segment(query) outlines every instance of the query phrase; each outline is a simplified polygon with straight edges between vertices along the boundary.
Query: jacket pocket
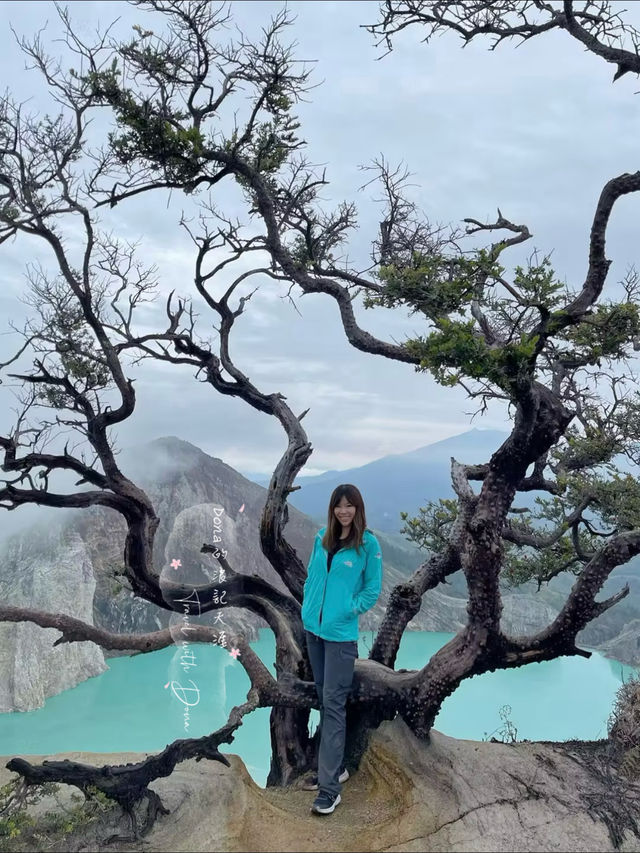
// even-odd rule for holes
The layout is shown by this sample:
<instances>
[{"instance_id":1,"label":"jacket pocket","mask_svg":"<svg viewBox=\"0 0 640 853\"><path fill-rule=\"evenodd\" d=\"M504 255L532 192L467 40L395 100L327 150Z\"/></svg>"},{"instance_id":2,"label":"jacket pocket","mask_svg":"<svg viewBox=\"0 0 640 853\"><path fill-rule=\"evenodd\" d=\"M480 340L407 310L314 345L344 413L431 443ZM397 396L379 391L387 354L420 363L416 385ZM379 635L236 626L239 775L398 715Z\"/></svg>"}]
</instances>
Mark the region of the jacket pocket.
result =
<instances>
[{"instance_id":1,"label":"jacket pocket","mask_svg":"<svg viewBox=\"0 0 640 853\"><path fill-rule=\"evenodd\" d=\"M331 615L331 622L339 626L343 626L351 622L356 616L351 611L351 604L347 601L342 600L337 604L336 604Z\"/></svg>"},{"instance_id":2,"label":"jacket pocket","mask_svg":"<svg viewBox=\"0 0 640 853\"><path fill-rule=\"evenodd\" d=\"M301 621L310 625L314 611L317 619L317 610L319 606L317 602L318 584L316 578L311 575L309 575L305 583L303 593L303 600L301 610Z\"/></svg>"}]
</instances>

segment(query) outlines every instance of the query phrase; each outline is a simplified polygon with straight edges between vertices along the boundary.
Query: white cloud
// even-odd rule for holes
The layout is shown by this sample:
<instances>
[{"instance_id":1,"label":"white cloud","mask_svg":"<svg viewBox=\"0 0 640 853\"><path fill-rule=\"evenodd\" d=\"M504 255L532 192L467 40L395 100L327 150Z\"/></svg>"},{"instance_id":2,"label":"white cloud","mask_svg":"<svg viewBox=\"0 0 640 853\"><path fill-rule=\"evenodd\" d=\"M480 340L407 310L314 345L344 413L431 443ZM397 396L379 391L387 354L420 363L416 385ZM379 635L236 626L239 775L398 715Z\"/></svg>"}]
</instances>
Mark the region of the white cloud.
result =
<instances>
[{"instance_id":1,"label":"white cloud","mask_svg":"<svg viewBox=\"0 0 640 853\"><path fill-rule=\"evenodd\" d=\"M251 368L253 375L272 377L279 379L285 377L294 369L297 376L309 374L312 375L318 375L328 373L329 369L326 362L309 360L292 363L291 359L276 357L265 357L265 359Z\"/></svg>"}]
</instances>

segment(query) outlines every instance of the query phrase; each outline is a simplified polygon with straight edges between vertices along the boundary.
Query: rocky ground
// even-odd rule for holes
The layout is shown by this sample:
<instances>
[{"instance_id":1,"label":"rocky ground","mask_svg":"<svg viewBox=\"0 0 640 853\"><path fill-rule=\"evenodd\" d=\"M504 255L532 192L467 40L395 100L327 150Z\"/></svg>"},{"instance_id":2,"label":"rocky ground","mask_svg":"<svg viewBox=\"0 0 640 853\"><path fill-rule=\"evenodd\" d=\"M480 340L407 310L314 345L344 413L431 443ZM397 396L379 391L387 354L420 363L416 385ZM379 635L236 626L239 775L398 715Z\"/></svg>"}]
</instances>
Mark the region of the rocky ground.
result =
<instances>
[{"instance_id":1,"label":"rocky ground","mask_svg":"<svg viewBox=\"0 0 640 853\"><path fill-rule=\"evenodd\" d=\"M254 851L505 851L640 851L640 805L640 782L633 784L616 774L608 741L555 743L527 742L512 744L458 740L432 730L429 744L417 740L399 717L376 730L360 767L342 787L343 800L332 815L320 816L309 812L315 793L298 789L262 789L253 782L239 756L229 755L231 768L207 760L183 762L172 775L152 784L171 814L159 818L150 833L140 843L102 843L111 833L128 834L128 823L113 811L80 836L57 840L50 836L40 849L67 851ZM145 754L66 753L55 756L97 764L130 762L144 758ZM10 779L6 757L0 759L0 786ZM33 761L54 756L28 757ZM50 806L39 803L40 812Z\"/></svg>"}]
</instances>

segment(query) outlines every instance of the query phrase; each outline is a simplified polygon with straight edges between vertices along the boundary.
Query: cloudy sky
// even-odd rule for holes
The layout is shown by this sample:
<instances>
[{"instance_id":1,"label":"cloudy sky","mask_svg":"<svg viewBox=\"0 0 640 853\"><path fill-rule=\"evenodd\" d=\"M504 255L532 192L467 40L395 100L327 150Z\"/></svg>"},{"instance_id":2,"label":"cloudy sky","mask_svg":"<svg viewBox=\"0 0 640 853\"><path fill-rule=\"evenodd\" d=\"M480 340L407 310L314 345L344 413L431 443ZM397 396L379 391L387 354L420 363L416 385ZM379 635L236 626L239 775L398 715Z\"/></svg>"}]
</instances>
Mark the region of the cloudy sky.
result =
<instances>
[{"instance_id":1,"label":"cloudy sky","mask_svg":"<svg viewBox=\"0 0 640 853\"><path fill-rule=\"evenodd\" d=\"M533 249L550 252L559 277L579 287L586 271L588 231L599 192L608 178L639 167L640 83L628 75L612 86L613 68L584 51L563 33L552 33L516 48L508 43L491 53L481 41L462 50L459 40L447 34L424 46L417 30L404 33L386 58L362 25L377 20L377 2L289 2L288 7L298 18L288 32L300 59L314 60L313 80L318 84L298 110L310 160L326 165L330 185L322 194L328 206L352 199L359 205L359 230L353 236L348 255L365 261L381 217L376 188L359 189L367 178L359 168L382 154L392 163L404 162L413 174L413 196L432 221L459 223L465 217L493 220L497 205L511 221L526 223L534 236L522 250L510 252L508 263L522 263ZM303 422L315 450L302 474L354 467L391 453L402 453L475 427L507 428L506 411L497 406L471 422L477 405L456 389L445 389L411 366L362 353L347 344L336 304L327 295L293 292L294 306L279 282L249 280L239 296L260 285L234 328L230 350L235 363L264 393L283 392L295 413L311 408ZM277 421L197 381L191 368L146 362L127 371L136 380L137 406L134 415L111 434L120 448L165 435L178 435L243 472L271 472L285 447L285 436ZM140 258L159 269L158 303L141 311L138 330L166 329L165 296L173 289L182 296L193 295L194 247L177 225L181 212L193 211L185 197L148 196L102 215L102 226L140 243ZM49 22L41 36L54 55L64 50L54 39L59 30L53 3L1 2L0 7L0 75L16 99L36 110L55 112L37 72L24 70L25 62L9 27L28 37ZM21 345L8 320L20 327L29 309L24 304L26 263L37 259L51 267L50 255L34 242L20 239L0 247L0 360L6 361ZM609 280L613 285L636 259L640 198L630 195L617 204L608 234L608 256L613 259ZM126 34L137 21L151 28L147 14L123 2L73 2L68 6L81 34L119 18L118 31ZM360 325L382 339L398 342L425 329L416 315L384 309L365 310L360 303L355 310ZM275 2L233 2L232 11L239 27L252 35L283 7ZM16 400L9 381L0 386L0 430L7 435L15 421ZM216 200L231 214L245 218L232 187L222 188ZM217 321L196 298L200 336L209 338ZM640 26L640 4L632 4L627 18Z\"/></svg>"}]
</instances>

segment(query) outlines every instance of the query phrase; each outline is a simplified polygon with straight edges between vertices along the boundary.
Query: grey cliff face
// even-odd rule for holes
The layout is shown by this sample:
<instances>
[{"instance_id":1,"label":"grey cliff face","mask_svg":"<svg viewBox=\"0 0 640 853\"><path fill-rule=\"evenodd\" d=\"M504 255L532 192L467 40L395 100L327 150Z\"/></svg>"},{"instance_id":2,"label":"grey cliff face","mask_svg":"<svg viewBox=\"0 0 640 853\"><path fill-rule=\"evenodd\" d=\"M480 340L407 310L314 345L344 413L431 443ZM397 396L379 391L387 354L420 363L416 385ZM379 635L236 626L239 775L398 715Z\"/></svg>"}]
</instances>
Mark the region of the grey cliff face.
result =
<instances>
[{"instance_id":1,"label":"grey cliff face","mask_svg":"<svg viewBox=\"0 0 640 853\"><path fill-rule=\"evenodd\" d=\"M0 593L5 604L16 606L24 606L48 612L67 614L93 624L93 600L96 583L87 546L77 533L55 531L48 527L36 528L25 535L11 538L5 545L2 557L3 571L0 580ZM107 669L101 649L91 642L65 644L52 647L62 633L52 628L44 628L29 622L0 623L0 711L24 711L42 707L48 697L75 686L91 676L100 674Z\"/></svg>"}]
</instances>

